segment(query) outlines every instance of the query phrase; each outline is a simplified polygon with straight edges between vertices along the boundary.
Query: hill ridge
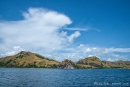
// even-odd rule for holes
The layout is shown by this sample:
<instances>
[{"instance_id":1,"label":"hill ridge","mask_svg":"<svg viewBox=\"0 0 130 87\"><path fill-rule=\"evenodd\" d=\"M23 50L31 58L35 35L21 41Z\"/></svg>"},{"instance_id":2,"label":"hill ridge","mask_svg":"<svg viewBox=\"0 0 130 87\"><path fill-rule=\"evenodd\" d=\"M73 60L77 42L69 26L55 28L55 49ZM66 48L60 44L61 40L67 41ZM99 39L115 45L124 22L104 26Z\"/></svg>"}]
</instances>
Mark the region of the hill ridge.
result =
<instances>
[{"instance_id":1,"label":"hill ridge","mask_svg":"<svg viewBox=\"0 0 130 87\"><path fill-rule=\"evenodd\" d=\"M74 62L68 59L66 59L61 62L58 61L50 58L48 58L39 54L30 52L31 51L25 52L27 51L22 51L20 52L19 53L12 56L8 56L3 58L0 58L0 67L9 67L24 68L53 68L68 69L72 69L77 68L75 69L85 68L83 69L90 68L130 68L130 61L121 61L123 60L113 62L109 61L103 61L98 58L99 57L93 56L82 59L78 60L80 61Z\"/></svg>"}]
</instances>

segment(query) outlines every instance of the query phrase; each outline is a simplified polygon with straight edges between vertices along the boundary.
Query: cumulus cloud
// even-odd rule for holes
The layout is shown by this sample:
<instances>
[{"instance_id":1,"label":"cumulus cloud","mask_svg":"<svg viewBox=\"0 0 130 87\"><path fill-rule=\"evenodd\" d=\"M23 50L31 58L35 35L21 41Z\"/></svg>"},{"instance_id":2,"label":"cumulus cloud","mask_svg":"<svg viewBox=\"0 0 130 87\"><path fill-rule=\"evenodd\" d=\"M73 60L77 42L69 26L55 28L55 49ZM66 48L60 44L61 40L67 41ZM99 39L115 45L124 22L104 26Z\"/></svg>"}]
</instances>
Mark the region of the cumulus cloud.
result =
<instances>
[{"instance_id":1,"label":"cumulus cloud","mask_svg":"<svg viewBox=\"0 0 130 87\"><path fill-rule=\"evenodd\" d=\"M71 55L71 57L75 57L68 53L69 52L74 52L73 45L70 45L70 43L72 44L75 38L79 37L81 35L79 31L75 31L75 32L69 35L68 36L66 31L61 31L59 30L63 28L62 27L66 26L72 23L72 22L69 17L68 17L64 14L58 13L58 12L45 9L41 8L29 8L28 11L24 12L22 12L23 18L23 20L15 21L8 21L0 22L0 38L2 42L0 42L0 46L1 52L0 50L1 56L4 56L11 55L15 54L24 49L24 50L29 51L36 52L48 57L54 58L54 57L59 59L62 58L66 58Z\"/></svg>"},{"instance_id":2,"label":"cumulus cloud","mask_svg":"<svg viewBox=\"0 0 130 87\"><path fill-rule=\"evenodd\" d=\"M74 42L74 40L80 36L82 34L78 31L85 31L88 29L74 28L67 28L65 29L71 30L75 30L75 32L68 35L68 32L63 30L63 28L72 23L72 22L69 17L68 17L64 14L58 13L58 12L45 9L41 8L29 8L28 11L24 12L22 12L23 18L23 20L15 21L1 21L0 24L0 52L1 56L13 55L23 50L30 51L42 54L43 55L52 58L62 61L63 59L68 58L72 60L76 61L80 58L82 58L86 57L90 55L100 56L104 56L107 57L107 56L115 58L124 58L127 56L123 56L116 54L119 53L128 53L130 52L130 48L107 48L90 46L82 43L80 45L76 45Z\"/></svg>"},{"instance_id":3,"label":"cumulus cloud","mask_svg":"<svg viewBox=\"0 0 130 87\"><path fill-rule=\"evenodd\" d=\"M71 21L66 15L58 13L59 12L54 11L50 11L45 9L39 8L29 8L27 12L23 12L23 15L24 19L19 21L13 21L1 22L0 25L0 37L3 41L0 45L1 50L9 51L8 50L10 49L5 50L5 48L3 48L3 46L8 48L10 47L14 47L12 46L18 45L29 50L31 49L42 48L46 49L57 48L63 44L66 44L67 40L67 39L63 37L63 36L59 34L59 29L62 27L72 23Z\"/></svg>"}]
</instances>

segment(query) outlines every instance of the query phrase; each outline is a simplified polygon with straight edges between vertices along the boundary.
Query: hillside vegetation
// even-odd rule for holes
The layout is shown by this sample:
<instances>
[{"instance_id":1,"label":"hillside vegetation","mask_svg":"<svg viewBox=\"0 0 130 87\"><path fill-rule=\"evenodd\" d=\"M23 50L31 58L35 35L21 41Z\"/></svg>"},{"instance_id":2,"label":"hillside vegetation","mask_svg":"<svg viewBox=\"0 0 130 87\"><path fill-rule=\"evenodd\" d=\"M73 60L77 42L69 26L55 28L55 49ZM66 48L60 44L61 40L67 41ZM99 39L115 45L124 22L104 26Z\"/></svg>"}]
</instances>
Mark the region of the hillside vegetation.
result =
<instances>
[{"instance_id":1,"label":"hillside vegetation","mask_svg":"<svg viewBox=\"0 0 130 87\"><path fill-rule=\"evenodd\" d=\"M130 61L120 61L122 60L113 62L107 61L102 61L98 58L95 56L90 57L82 59L81 58L78 62L74 62L70 60L66 59L64 61L60 62L57 61L53 59L47 58L41 55L35 53L22 51L21 52L17 54L12 56L8 56L3 58L0 58L0 67L9 67L24 68L53 68L68 69L79 69L94 68L130 68Z\"/></svg>"},{"instance_id":2,"label":"hillside vegetation","mask_svg":"<svg viewBox=\"0 0 130 87\"><path fill-rule=\"evenodd\" d=\"M56 68L59 63L60 62L58 62L55 60L47 58L38 54L33 53L29 52L21 51L21 52L13 56L9 56L4 58L0 58L0 67L22 67L29 68L34 67L49 68Z\"/></svg>"}]
</instances>

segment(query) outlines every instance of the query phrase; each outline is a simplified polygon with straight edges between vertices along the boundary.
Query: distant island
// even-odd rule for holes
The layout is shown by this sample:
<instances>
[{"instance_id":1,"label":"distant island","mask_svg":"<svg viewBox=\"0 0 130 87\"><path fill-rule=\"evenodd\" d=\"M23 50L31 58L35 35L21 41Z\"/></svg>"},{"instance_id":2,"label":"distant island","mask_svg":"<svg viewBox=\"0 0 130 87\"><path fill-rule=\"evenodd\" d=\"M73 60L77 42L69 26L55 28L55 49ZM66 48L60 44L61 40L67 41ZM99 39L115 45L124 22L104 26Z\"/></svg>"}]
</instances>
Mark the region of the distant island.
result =
<instances>
[{"instance_id":1,"label":"distant island","mask_svg":"<svg viewBox=\"0 0 130 87\"><path fill-rule=\"evenodd\" d=\"M110 61L102 61L98 58L95 56L90 57L82 59L81 58L78 62L74 62L70 60L66 59L64 61L60 62L56 60L48 58L45 57L35 53L23 51L21 51L21 52L17 54L12 56L8 56L3 58L0 58L0 67L15 68L50 68L67 69L95 69L112 68L130 68L130 61L121 61L123 60L117 61L112 62Z\"/></svg>"}]
</instances>

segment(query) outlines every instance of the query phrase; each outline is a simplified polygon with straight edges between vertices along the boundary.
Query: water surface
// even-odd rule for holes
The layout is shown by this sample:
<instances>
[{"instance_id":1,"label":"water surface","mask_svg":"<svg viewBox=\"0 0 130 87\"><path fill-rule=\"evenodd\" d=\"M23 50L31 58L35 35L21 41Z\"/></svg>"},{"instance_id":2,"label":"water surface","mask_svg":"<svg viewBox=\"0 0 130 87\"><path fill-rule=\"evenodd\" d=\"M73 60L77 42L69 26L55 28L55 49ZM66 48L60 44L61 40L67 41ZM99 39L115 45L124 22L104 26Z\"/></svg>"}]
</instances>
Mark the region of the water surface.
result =
<instances>
[{"instance_id":1,"label":"water surface","mask_svg":"<svg viewBox=\"0 0 130 87\"><path fill-rule=\"evenodd\" d=\"M130 87L130 69L76 69L72 70L56 69L51 69L33 68L0 68L0 87Z\"/></svg>"}]
</instances>

